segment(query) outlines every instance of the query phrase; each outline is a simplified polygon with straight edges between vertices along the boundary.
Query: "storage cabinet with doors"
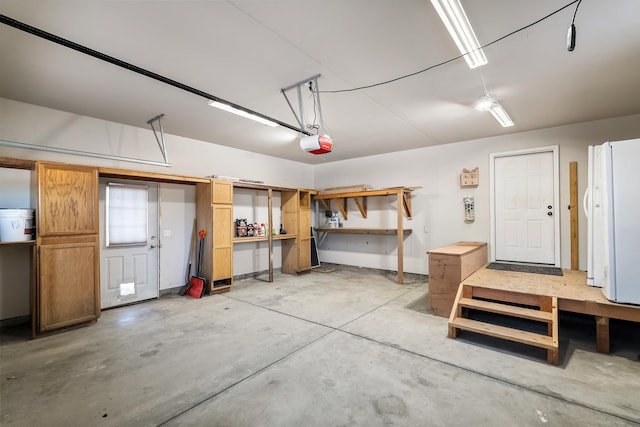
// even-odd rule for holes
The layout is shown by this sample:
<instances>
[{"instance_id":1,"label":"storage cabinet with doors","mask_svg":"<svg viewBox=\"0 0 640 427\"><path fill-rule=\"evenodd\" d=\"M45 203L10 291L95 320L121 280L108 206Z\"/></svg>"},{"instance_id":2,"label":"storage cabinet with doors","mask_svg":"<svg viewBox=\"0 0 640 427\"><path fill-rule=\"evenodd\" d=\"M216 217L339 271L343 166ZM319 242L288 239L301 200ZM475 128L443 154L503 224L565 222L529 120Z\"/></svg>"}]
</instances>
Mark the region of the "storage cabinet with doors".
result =
<instances>
[{"instance_id":1,"label":"storage cabinet with doors","mask_svg":"<svg viewBox=\"0 0 640 427\"><path fill-rule=\"evenodd\" d=\"M310 271L311 267L311 192L308 190L299 190L298 194L299 198L298 221L298 266L297 270L299 273Z\"/></svg>"},{"instance_id":2,"label":"storage cabinet with doors","mask_svg":"<svg viewBox=\"0 0 640 427\"><path fill-rule=\"evenodd\" d=\"M206 229L205 240L203 246L201 275L206 278L210 285L209 293L220 293L229 291L232 285L233 278L233 181L213 180L209 183L196 183L196 203L197 231Z\"/></svg>"},{"instance_id":3,"label":"storage cabinet with doors","mask_svg":"<svg viewBox=\"0 0 640 427\"><path fill-rule=\"evenodd\" d=\"M97 168L45 162L36 162L36 188L34 192L37 196L36 213L36 240L38 263L38 277L34 301L36 306L32 313L36 316L34 333L48 331L97 319L100 315L99 271L98 174Z\"/></svg>"}]
</instances>

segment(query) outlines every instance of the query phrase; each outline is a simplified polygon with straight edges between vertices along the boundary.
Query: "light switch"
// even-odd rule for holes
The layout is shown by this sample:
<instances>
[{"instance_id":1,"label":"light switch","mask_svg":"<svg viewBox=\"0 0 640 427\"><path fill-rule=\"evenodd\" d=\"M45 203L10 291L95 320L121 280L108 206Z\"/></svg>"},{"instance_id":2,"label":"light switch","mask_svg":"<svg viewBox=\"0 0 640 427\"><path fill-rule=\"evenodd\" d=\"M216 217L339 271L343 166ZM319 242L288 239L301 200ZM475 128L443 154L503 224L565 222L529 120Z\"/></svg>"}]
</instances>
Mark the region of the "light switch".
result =
<instances>
[{"instance_id":1,"label":"light switch","mask_svg":"<svg viewBox=\"0 0 640 427\"><path fill-rule=\"evenodd\" d=\"M172 235L172 231L170 230L164 230L163 235L165 237L171 237Z\"/></svg>"}]
</instances>

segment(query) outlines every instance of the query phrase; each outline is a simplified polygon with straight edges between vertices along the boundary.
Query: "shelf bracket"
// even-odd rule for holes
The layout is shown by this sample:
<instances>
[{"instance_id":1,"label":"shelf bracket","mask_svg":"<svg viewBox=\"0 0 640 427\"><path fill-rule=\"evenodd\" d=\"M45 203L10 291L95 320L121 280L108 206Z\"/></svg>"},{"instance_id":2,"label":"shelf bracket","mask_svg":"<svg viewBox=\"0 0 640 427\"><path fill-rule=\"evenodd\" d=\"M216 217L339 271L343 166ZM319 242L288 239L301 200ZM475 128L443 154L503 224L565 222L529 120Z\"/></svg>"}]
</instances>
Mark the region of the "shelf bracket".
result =
<instances>
[{"instance_id":1,"label":"shelf bracket","mask_svg":"<svg viewBox=\"0 0 640 427\"><path fill-rule=\"evenodd\" d=\"M161 114L147 121L150 126L153 132L162 154L164 159L165 163L168 163L168 156L164 138L164 133L161 120L164 116L164 114ZM159 135L154 126L154 122L158 121L159 131Z\"/></svg>"},{"instance_id":2,"label":"shelf bracket","mask_svg":"<svg viewBox=\"0 0 640 427\"><path fill-rule=\"evenodd\" d=\"M403 207L408 220L412 219L411 204L411 193L409 192L403 191L403 198L402 196L403 202Z\"/></svg>"},{"instance_id":3,"label":"shelf bracket","mask_svg":"<svg viewBox=\"0 0 640 427\"><path fill-rule=\"evenodd\" d=\"M339 210L342 215L344 220L348 220L348 214L347 203L348 197L347 199L346 197L342 199L342 205L336 198L336 204Z\"/></svg>"},{"instance_id":4,"label":"shelf bracket","mask_svg":"<svg viewBox=\"0 0 640 427\"><path fill-rule=\"evenodd\" d=\"M367 219L367 197L363 196L361 201L357 198L359 197L354 197L354 200L363 218Z\"/></svg>"}]
</instances>

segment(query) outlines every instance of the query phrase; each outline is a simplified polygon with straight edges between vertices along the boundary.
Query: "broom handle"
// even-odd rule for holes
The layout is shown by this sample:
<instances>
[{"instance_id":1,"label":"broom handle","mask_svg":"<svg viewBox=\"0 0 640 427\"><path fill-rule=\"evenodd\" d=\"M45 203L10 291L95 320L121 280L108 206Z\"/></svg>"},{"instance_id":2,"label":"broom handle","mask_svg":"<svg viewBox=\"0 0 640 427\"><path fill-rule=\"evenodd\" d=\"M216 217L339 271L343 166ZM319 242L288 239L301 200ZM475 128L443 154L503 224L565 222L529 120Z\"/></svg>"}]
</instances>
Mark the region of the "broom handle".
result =
<instances>
[{"instance_id":1,"label":"broom handle","mask_svg":"<svg viewBox=\"0 0 640 427\"><path fill-rule=\"evenodd\" d=\"M195 247L196 236L197 224L197 219L194 218L192 233L191 237L189 253L187 265L186 283L190 282L189 281L189 278L191 274L191 269L193 256L193 252Z\"/></svg>"}]
</instances>

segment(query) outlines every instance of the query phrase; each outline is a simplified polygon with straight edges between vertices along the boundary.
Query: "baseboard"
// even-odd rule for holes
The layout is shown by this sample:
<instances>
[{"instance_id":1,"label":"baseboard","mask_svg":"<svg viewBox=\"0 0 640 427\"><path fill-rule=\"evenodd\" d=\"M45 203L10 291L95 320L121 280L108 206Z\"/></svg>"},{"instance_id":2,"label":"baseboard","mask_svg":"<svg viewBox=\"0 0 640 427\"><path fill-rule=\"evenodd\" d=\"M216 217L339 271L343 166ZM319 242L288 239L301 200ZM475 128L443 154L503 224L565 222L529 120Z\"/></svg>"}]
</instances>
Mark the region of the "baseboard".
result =
<instances>
[{"instance_id":1,"label":"baseboard","mask_svg":"<svg viewBox=\"0 0 640 427\"><path fill-rule=\"evenodd\" d=\"M0 320L0 330L3 330L26 324L30 324L31 320L31 315L23 315L25 316L20 316L12 318Z\"/></svg>"}]
</instances>

